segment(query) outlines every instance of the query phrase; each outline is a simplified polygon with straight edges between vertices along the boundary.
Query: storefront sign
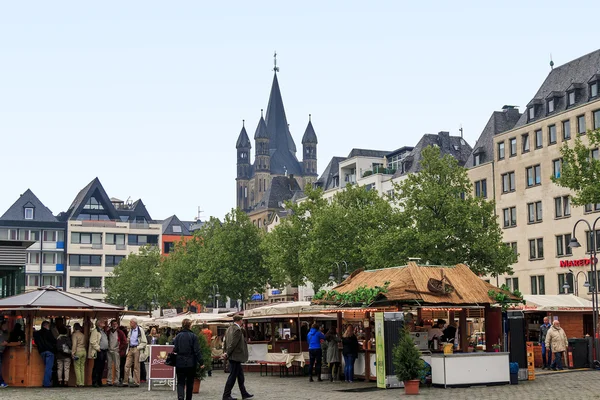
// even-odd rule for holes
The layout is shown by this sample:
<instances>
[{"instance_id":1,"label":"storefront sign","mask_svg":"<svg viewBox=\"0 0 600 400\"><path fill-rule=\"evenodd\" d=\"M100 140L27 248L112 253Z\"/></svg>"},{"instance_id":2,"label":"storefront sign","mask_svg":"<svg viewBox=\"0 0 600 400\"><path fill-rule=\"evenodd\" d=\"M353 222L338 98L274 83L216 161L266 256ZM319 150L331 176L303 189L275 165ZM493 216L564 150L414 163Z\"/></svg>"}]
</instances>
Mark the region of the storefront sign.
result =
<instances>
[{"instance_id":1,"label":"storefront sign","mask_svg":"<svg viewBox=\"0 0 600 400\"><path fill-rule=\"evenodd\" d=\"M168 318L174 317L177 316L177 310L175 309L163 309L163 317Z\"/></svg>"},{"instance_id":2,"label":"storefront sign","mask_svg":"<svg viewBox=\"0 0 600 400\"><path fill-rule=\"evenodd\" d=\"M591 261L590 257L585 259L569 260L561 260L560 263L560 267L562 268L573 267L582 266L586 266L591 265ZM597 264L597 260L596 258L596 262Z\"/></svg>"},{"instance_id":3,"label":"storefront sign","mask_svg":"<svg viewBox=\"0 0 600 400\"><path fill-rule=\"evenodd\" d=\"M175 378L175 368L171 366L166 365L165 362L167 355L173 351L174 346L170 345L153 345L148 347L150 348L149 361L149 371L148 376L149 380L153 380L157 379L162 380Z\"/></svg>"},{"instance_id":4,"label":"storefront sign","mask_svg":"<svg viewBox=\"0 0 600 400\"><path fill-rule=\"evenodd\" d=\"M385 376L386 378L385 365L385 349L384 326L384 312L375 312L375 329L376 351L376 360L377 382L377 387L385 389L386 387Z\"/></svg>"}]
</instances>

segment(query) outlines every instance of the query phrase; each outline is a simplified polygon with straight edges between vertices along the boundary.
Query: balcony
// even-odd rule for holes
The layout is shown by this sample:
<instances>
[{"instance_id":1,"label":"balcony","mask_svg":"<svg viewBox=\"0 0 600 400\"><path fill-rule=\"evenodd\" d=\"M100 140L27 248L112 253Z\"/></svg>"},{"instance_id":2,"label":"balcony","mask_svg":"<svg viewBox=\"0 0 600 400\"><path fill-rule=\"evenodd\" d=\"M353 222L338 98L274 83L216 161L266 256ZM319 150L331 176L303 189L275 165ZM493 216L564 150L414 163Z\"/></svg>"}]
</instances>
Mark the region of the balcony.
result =
<instances>
[{"instance_id":1,"label":"balcony","mask_svg":"<svg viewBox=\"0 0 600 400\"><path fill-rule=\"evenodd\" d=\"M393 175L396 171L396 169L379 167L377 167L370 170L368 170L363 173L362 177L364 178L374 174L378 174Z\"/></svg>"},{"instance_id":2,"label":"balcony","mask_svg":"<svg viewBox=\"0 0 600 400\"><path fill-rule=\"evenodd\" d=\"M59 241L57 242L56 243L56 249L64 249L65 247L65 242L63 241Z\"/></svg>"},{"instance_id":3,"label":"balcony","mask_svg":"<svg viewBox=\"0 0 600 400\"><path fill-rule=\"evenodd\" d=\"M159 230L163 229L161 224L154 224L146 222L126 222L111 220L96 221L90 220L85 220L83 221L70 221L69 223L71 227L109 228L124 229L140 229Z\"/></svg>"},{"instance_id":4,"label":"balcony","mask_svg":"<svg viewBox=\"0 0 600 400\"><path fill-rule=\"evenodd\" d=\"M99 250L103 249L103 244L99 243L93 244L89 244L89 243L87 244L82 244L80 245L80 249L88 249Z\"/></svg>"},{"instance_id":5,"label":"balcony","mask_svg":"<svg viewBox=\"0 0 600 400\"><path fill-rule=\"evenodd\" d=\"M56 264L56 271L59 272L64 272L64 264Z\"/></svg>"}]
</instances>

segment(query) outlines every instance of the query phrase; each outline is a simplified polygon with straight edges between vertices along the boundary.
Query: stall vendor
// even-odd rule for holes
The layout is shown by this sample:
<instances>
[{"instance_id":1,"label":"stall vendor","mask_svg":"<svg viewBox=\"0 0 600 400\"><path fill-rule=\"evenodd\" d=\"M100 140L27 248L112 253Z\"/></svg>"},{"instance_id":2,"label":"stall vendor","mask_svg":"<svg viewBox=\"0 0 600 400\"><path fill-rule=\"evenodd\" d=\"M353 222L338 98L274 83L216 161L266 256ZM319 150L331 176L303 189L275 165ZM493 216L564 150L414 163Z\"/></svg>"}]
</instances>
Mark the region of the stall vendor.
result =
<instances>
[{"instance_id":1,"label":"stall vendor","mask_svg":"<svg viewBox=\"0 0 600 400\"><path fill-rule=\"evenodd\" d=\"M435 339L437 339L438 343L441 342L443 335L443 330L442 330L444 327L446 322L442 319L438 319L437 323L429 330L428 337L428 341L430 346L432 345Z\"/></svg>"}]
</instances>

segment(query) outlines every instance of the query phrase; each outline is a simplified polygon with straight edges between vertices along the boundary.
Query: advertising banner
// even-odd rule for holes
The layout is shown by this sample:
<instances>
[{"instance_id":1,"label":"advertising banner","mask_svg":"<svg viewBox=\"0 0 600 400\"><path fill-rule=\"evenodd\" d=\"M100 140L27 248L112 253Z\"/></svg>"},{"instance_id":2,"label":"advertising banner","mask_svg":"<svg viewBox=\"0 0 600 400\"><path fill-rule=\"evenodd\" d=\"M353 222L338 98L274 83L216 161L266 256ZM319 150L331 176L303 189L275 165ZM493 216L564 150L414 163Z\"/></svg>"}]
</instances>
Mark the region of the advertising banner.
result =
<instances>
[{"instance_id":1,"label":"advertising banner","mask_svg":"<svg viewBox=\"0 0 600 400\"><path fill-rule=\"evenodd\" d=\"M148 347L150 348L149 359L149 363L148 380L158 380L175 379L175 368L165 364L166 356L173 351L174 346L170 345L153 345Z\"/></svg>"},{"instance_id":2,"label":"advertising banner","mask_svg":"<svg viewBox=\"0 0 600 400\"><path fill-rule=\"evenodd\" d=\"M385 355L384 323L384 312L375 312L375 329L376 351L376 360L377 382L377 387L385 389L386 388Z\"/></svg>"}]
</instances>

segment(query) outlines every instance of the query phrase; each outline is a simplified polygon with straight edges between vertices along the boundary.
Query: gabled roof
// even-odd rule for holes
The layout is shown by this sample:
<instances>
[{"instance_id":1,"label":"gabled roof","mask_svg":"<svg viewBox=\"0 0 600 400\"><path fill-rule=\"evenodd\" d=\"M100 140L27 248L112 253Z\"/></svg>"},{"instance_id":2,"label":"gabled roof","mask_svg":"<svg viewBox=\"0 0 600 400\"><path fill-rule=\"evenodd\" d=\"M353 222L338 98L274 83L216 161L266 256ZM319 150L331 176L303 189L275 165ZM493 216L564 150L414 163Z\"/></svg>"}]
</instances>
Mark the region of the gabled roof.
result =
<instances>
[{"instance_id":1,"label":"gabled roof","mask_svg":"<svg viewBox=\"0 0 600 400\"><path fill-rule=\"evenodd\" d=\"M257 204L253 211L255 210L270 209L281 209L284 202L293 198L295 192L302 190L295 178L284 176L277 176L272 179L270 186L265 193L260 203Z\"/></svg>"},{"instance_id":2,"label":"gabled roof","mask_svg":"<svg viewBox=\"0 0 600 400\"><path fill-rule=\"evenodd\" d=\"M173 215L162 222L163 230L162 231L163 235L172 235L191 236L190 232L187 225L183 222L175 215ZM180 232L175 232L173 229L174 226L180 226Z\"/></svg>"},{"instance_id":3,"label":"gabled roof","mask_svg":"<svg viewBox=\"0 0 600 400\"><path fill-rule=\"evenodd\" d=\"M239 149L249 149L251 148L251 144L249 138L245 129L245 126L243 126L238 137L236 144L236 148Z\"/></svg>"},{"instance_id":4,"label":"gabled roof","mask_svg":"<svg viewBox=\"0 0 600 400\"><path fill-rule=\"evenodd\" d=\"M102 204L107 215L113 220L119 220L119 216L98 178L96 177L78 193L68 210L62 215L63 220L68 220L75 219L80 214L88 200L93 196L96 196L98 201Z\"/></svg>"},{"instance_id":5,"label":"gabled roof","mask_svg":"<svg viewBox=\"0 0 600 400\"><path fill-rule=\"evenodd\" d=\"M51 286L47 286L18 295L0 299L0 310L13 309L17 308L25 310L29 309L34 310L69 309L87 311L118 311L123 310L123 307L113 305L68 292L58 290Z\"/></svg>"},{"instance_id":6,"label":"gabled roof","mask_svg":"<svg viewBox=\"0 0 600 400\"><path fill-rule=\"evenodd\" d=\"M261 112L261 117L258 124L255 132L254 139L269 139L269 134L267 130L267 126L262 114L262 109Z\"/></svg>"},{"instance_id":7,"label":"gabled roof","mask_svg":"<svg viewBox=\"0 0 600 400\"><path fill-rule=\"evenodd\" d=\"M30 189L27 189L0 218L1 221L25 221L48 222L59 222L52 213L35 195ZM34 208L33 220L25 220L24 208L30 208Z\"/></svg>"},{"instance_id":8,"label":"gabled roof","mask_svg":"<svg viewBox=\"0 0 600 400\"><path fill-rule=\"evenodd\" d=\"M315 183L316 185L320 187L325 191L330 189L334 187L334 178L339 175L339 163L346 159L345 157L332 157L332 158L322 174Z\"/></svg>"},{"instance_id":9,"label":"gabled roof","mask_svg":"<svg viewBox=\"0 0 600 400\"><path fill-rule=\"evenodd\" d=\"M494 111L491 116L479 137L475 145L473 150L467 159L465 167L469 168L473 167L475 155L483 153L485 158L484 158L483 162L492 161L494 156L493 139L495 135L512 129L515 125L521 116L518 109L512 106L505 106L502 111Z\"/></svg>"},{"instance_id":10,"label":"gabled roof","mask_svg":"<svg viewBox=\"0 0 600 400\"><path fill-rule=\"evenodd\" d=\"M304 134L302 138L302 144L318 144L318 142L316 134L313 127L312 122L309 116L309 121L306 129Z\"/></svg>"},{"instance_id":11,"label":"gabled roof","mask_svg":"<svg viewBox=\"0 0 600 400\"><path fill-rule=\"evenodd\" d=\"M130 208L126 209L118 209L117 212L120 217L127 217L127 221L136 221L137 217L142 217L148 222L152 222L152 219L145 205L141 199L139 199L133 203ZM124 218L119 218L122 220Z\"/></svg>"},{"instance_id":12,"label":"gabled roof","mask_svg":"<svg viewBox=\"0 0 600 400\"><path fill-rule=\"evenodd\" d=\"M533 100L545 99L552 91L563 92L571 89L573 84L587 82L595 75L600 73L600 49L592 52L553 69L546 78L529 104L534 104ZM577 104L582 104L588 102L589 97L587 85L577 85L580 89L581 93ZM565 111L567 106L566 101L560 101L555 107L554 113ZM517 128L527 124L528 122L526 113L524 113L514 127ZM545 115L544 111L541 115Z\"/></svg>"},{"instance_id":13,"label":"gabled roof","mask_svg":"<svg viewBox=\"0 0 600 400\"><path fill-rule=\"evenodd\" d=\"M365 157L382 158L386 156L386 155L390 153L390 151L373 150L369 149L363 149L353 148L347 157L347 158L360 157Z\"/></svg>"}]
</instances>

